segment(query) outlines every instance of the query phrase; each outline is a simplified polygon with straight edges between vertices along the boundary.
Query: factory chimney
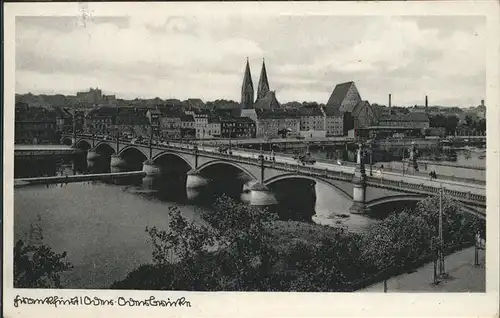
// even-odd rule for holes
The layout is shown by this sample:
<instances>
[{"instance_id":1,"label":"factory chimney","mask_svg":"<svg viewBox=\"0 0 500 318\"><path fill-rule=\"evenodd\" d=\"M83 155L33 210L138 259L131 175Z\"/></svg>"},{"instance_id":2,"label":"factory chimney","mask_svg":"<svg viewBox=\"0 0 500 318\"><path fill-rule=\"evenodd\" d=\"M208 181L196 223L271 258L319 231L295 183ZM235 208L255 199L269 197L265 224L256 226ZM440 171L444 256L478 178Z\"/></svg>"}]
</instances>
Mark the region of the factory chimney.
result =
<instances>
[{"instance_id":1,"label":"factory chimney","mask_svg":"<svg viewBox=\"0 0 500 318\"><path fill-rule=\"evenodd\" d=\"M392 97L391 99L391 94L389 94L389 103L388 101L389 115L393 114L391 112L391 101Z\"/></svg>"},{"instance_id":2,"label":"factory chimney","mask_svg":"<svg viewBox=\"0 0 500 318\"><path fill-rule=\"evenodd\" d=\"M427 114L428 110L428 97L426 94L425 99L425 111Z\"/></svg>"}]
</instances>

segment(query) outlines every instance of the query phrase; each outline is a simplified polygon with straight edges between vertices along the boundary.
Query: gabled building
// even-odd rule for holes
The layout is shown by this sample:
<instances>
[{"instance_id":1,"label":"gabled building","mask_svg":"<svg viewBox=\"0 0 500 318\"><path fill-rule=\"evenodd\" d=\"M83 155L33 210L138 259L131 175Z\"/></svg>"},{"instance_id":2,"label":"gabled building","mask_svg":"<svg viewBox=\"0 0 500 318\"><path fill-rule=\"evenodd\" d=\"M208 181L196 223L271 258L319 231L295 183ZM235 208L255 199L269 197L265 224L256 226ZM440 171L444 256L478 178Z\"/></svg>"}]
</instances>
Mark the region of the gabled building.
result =
<instances>
[{"instance_id":1,"label":"gabled building","mask_svg":"<svg viewBox=\"0 0 500 318\"><path fill-rule=\"evenodd\" d=\"M373 125L377 120L377 116L375 111L369 102L362 100L358 90L354 82L349 82L338 84L334 89L326 105L327 107L335 109L343 113L344 120L343 125L344 135L347 135L347 132L352 129L356 129Z\"/></svg>"},{"instance_id":2,"label":"gabled building","mask_svg":"<svg viewBox=\"0 0 500 318\"><path fill-rule=\"evenodd\" d=\"M329 106L339 107L339 110L343 112L351 112L356 105L362 100L354 82L350 81L350 82L343 83L336 85L326 105Z\"/></svg>"}]
</instances>

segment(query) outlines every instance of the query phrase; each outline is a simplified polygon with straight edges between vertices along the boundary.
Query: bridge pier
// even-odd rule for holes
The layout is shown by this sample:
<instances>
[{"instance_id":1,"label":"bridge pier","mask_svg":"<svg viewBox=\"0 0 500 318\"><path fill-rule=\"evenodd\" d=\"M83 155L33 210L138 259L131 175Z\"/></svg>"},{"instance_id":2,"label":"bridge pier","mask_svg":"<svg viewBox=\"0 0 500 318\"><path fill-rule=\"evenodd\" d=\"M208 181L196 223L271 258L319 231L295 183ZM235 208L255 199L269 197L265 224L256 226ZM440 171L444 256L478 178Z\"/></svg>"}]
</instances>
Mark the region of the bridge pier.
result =
<instances>
[{"instance_id":1,"label":"bridge pier","mask_svg":"<svg viewBox=\"0 0 500 318\"><path fill-rule=\"evenodd\" d=\"M201 175L199 171L196 169L192 169L194 170L191 170L187 173L186 188L190 189L202 187L208 185L209 180Z\"/></svg>"},{"instance_id":2,"label":"bridge pier","mask_svg":"<svg viewBox=\"0 0 500 318\"><path fill-rule=\"evenodd\" d=\"M142 183L144 188L151 190L155 189L154 188L154 184L155 182L161 174L161 169L151 161L150 160L146 160L143 164L143 172L147 173L146 174L144 178L143 176L143 181Z\"/></svg>"},{"instance_id":3,"label":"bridge pier","mask_svg":"<svg viewBox=\"0 0 500 318\"><path fill-rule=\"evenodd\" d=\"M353 202L350 208L349 207L349 212L353 214L365 214L369 212L369 209L366 205L366 174L363 160L362 149L361 144L358 149L357 160L357 164L352 182L353 186Z\"/></svg>"},{"instance_id":4,"label":"bridge pier","mask_svg":"<svg viewBox=\"0 0 500 318\"><path fill-rule=\"evenodd\" d=\"M121 156L114 154L113 154L110 159L110 172L113 173L124 172L126 167L126 162ZM126 183L126 179L115 179L114 182L116 184L124 184Z\"/></svg>"},{"instance_id":5,"label":"bridge pier","mask_svg":"<svg viewBox=\"0 0 500 318\"><path fill-rule=\"evenodd\" d=\"M118 172L122 172L124 171L126 166L126 162L121 156L114 154L111 156L110 163L110 167L111 173Z\"/></svg>"},{"instance_id":6,"label":"bridge pier","mask_svg":"<svg viewBox=\"0 0 500 318\"><path fill-rule=\"evenodd\" d=\"M100 154L94 151L91 151L89 150L86 157L87 161L95 161L99 159L100 155Z\"/></svg>"},{"instance_id":7,"label":"bridge pier","mask_svg":"<svg viewBox=\"0 0 500 318\"><path fill-rule=\"evenodd\" d=\"M275 196L274 195L271 191L269 191L268 187L263 184L258 182L254 184L251 188L251 195L250 204L253 206L260 206L262 207L267 206L274 205L278 203Z\"/></svg>"}]
</instances>

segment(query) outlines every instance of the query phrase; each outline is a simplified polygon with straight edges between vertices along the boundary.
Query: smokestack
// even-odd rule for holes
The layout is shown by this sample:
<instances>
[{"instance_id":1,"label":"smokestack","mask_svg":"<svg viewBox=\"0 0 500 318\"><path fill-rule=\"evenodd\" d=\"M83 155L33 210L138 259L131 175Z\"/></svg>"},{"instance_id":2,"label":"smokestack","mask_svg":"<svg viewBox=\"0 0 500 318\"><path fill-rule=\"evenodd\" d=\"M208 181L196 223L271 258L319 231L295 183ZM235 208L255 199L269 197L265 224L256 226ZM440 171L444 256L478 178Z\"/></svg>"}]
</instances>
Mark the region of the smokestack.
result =
<instances>
[{"instance_id":1,"label":"smokestack","mask_svg":"<svg viewBox=\"0 0 500 318\"><path fill-rule=\"evenodd\" d=\"M428 104L428 97L426 94L425 99L425 107L427 110Z\"/></svg>"},{"instance_id":2,"label":"smokestack","mask_svg":"<svg viewBox=\"0 0 500 318\"><path fill-rule=\"evenodd\" d=\"M388 105L389 111L389 115L391 115L391 101L392 103L391 98L392 100L391 96L392 97L390 93L389 96L389 100Z\"/></svg>"},{"instance_id":3,"label":"smokestack","mask_svg":"<svg viewBox=\"0 0 500 318\"><path fill-rule=\"evenodd\" d=\"M481 106L484 106L484 99L482 99L481 102Z\"/></svg>"}]
</instances>

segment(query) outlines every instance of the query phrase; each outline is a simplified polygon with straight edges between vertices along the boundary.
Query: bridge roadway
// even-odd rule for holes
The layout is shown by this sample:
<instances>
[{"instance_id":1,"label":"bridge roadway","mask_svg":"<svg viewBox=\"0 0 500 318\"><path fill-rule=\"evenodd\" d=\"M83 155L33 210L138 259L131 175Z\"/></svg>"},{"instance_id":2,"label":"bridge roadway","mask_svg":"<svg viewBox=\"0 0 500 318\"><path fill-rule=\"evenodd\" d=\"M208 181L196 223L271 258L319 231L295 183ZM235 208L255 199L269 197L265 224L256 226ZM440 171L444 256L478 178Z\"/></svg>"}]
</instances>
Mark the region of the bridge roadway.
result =
<instances>
[{"instance_id":1,"label":"bridge roadway","mask_svg":"<svg viewBox=\"0 0 500 318\"><path fill-rule=\"evenodd\" d=\"M192 169L188 174L187 188L202 186L207 182L201 172L205 168L218 163L233 165L251 177L249 181L256 182L251 186L252 200L255 196L255 205L263 205L272 195L266 186L280 180L292 178L304 178L327 183L334 187L336 191L352 201L353 205L350 210L353 213L364 213L365 207L369 208L379 204L401 201L414 200L419 200L430 195L435 195L443 188L444 193L460 201L464 210L484 217L486 205L485 186L463 182L447 180L430 180L426 177L405 175L395 172L384 172L378 177L369 177L362 174L358 167L325 162L317 162L313 165L304 166L292 158L275 154L275 161L265 160L266 154L259 158L259 154L240 149L232 149L232 154L220 153L217 147L201 145L195 149L194 145L171 142L167 145L158 145L150 147L146 144L133 144L129 142L120 142L118 150L115 140L93 140L85 137L73 140L74 147L82 147L88 150L88 159L99 155L105 146L109 149L101 154L108 155L115 153L111 158L112 171L120 171L121 162L126 162L125 153L133 148L143 154L144 158L143 169L147 174L143 180L150 178L161 171L155 163L156 159L164 155L174 155L183 159Z\"/></svg>"},{"instance_id":2,"label":"bridge roadway","mask_svg":"<svg viewBox=\"0 0 500 318\"><path fill-rule=\"evenodd\" d=\"M372 180L385 181L403 181L401 182L438 188L442 186L447 189L466 193L470 193L484 196L487 188L483 185L449 180L431 180L427 177L404 174L396 172L388 172L384 171L380 177L373 177ZM355 164L342 164L321 162L317 162L308 166L313 168L353 175L355 170ZM194 147L192 144L173 142L169 142L167 146L156 145L151 147L155 149L169 149L174 148L193 151ZM248 158L258 160L259 153L240 149L232 149L232 157ZM294 159L284 155L275 155L275 159L277 163L282 163L294 166L301 165ZM218 147L202 145L197 147L199 151L204 151L216 155L220 155ZM120 141L121 148L128 146L143 147L147 148L149 146L144 143L132 143L125 141ZM100 142L114 143L115 141L95 139L96 145ZM270 153L263 155L269 157Z\"/></svg>"},{"instance_id":3,"label":"bridge roadway","mask_svg":"<svg viewBox=\"0 0 500 318\"><path fill-rule=\"evenodd\" d=\"M378 180L383 183L385 180L390 181L401 181L420 185L421 184L428 186L439 188L441 185L447 189L457 191L469 192L480 195L485 195L486 189L483 185L461 182L450 180L431 180L427 177L404 174L396 172L389 172L383 171L380 177L371 178L374 180ZM307 166L311 167L353 175L355 171L355 164L353 163L342 164L321 162L316 161L316 163ZM259 152L251 152L246 150L236 149L232 149L232 155L247 158L258 159ZM298 165L297 161L291 157L280 155L275 155L275 159L277 163L285 163L291 165ZM218 147L208 146L200 146L199 150L205 151L217 154L219 153ZM192 150L194 146L185 144L171 142L169 145L175 147L188 150ZM263 155L269 157L271 157L269 153Z\"/></svg>"}]
</instances>

